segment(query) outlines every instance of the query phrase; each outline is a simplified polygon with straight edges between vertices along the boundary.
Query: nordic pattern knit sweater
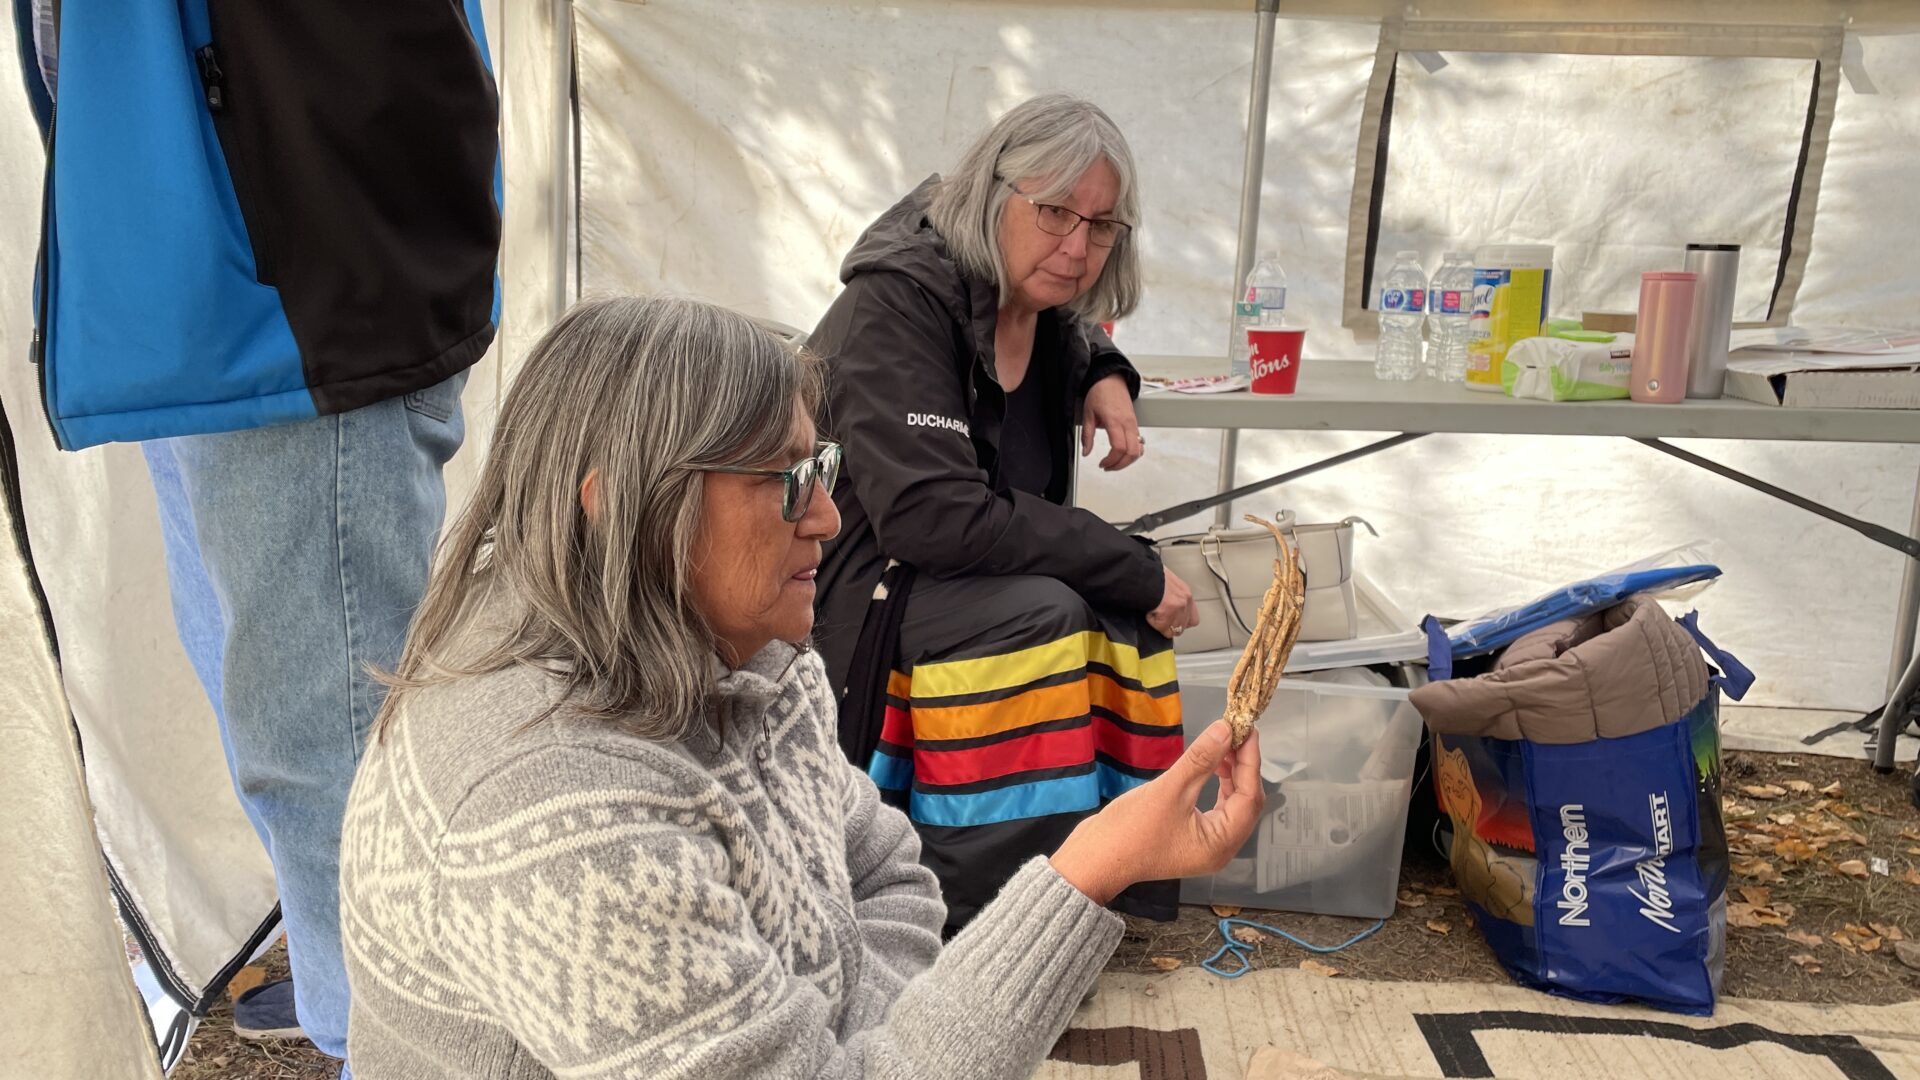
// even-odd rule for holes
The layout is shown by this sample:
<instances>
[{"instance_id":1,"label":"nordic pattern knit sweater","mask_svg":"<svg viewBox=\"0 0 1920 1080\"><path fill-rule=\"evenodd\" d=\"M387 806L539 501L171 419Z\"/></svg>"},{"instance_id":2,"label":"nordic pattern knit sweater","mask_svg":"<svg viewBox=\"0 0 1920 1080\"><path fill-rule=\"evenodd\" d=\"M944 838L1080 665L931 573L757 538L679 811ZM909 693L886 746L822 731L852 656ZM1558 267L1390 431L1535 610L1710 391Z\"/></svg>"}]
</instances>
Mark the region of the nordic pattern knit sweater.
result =
<instances>
[{"instance_id":1,"label":"nordic pattern knit sweater","mask_svg":"<svg viewBox=\"0 0 1920 1080\"><path fill-rule=\"evenodd\" d=\"M1123 925L1035 858L961 935L942 948L943 904L910 825L837 750L832 698L818 657L775 643L740 671L717 671L717 693L698 735L680 744L645 740L610 723L561 712L529 725L548 705L554 682L533 670L509 670L416 692L362 762L347 812L342 845L342 926L353 991L348 1058L357 1080L839 1077L1024 1078L1038 1065L1116 945Z\"/></svg>"}]
</instances>

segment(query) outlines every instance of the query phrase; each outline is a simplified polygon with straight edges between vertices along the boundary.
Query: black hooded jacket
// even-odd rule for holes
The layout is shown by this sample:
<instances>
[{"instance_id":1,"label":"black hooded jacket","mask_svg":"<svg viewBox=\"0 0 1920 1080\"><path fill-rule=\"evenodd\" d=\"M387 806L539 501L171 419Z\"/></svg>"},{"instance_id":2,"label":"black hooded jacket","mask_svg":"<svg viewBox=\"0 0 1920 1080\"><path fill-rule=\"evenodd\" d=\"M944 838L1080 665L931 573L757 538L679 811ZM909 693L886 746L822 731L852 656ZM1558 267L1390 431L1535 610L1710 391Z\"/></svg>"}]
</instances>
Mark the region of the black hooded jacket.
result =
<instances>
[{"instance_id":1,"label":"black hooded jacket","mask_svg":"<svg viewBox=\"0 0 1920 1080\"><path fill-rule=\"evenodd\" d=\"M821 573L815 636L835 686L844 693L853 651L874 592L889 559L938 578L1031 574L1057 578L1096 606L1144 613L1159 605L1164 589L1164 574L1153 548L1120 532L1087 510L1066 506L1076 419L1088 388L1107 376L1121 374L1137 396L1139 376L1105 334L1061 308L1043 314L1035 339L1032 370L1060 389L1047 403L1053 480L1044 497L1013 490L1001 476L999 447L1007 399L994 371L994 331L1000 304L996 284L965 274L925 216L935 177L925 182L870 226L842 264L843 289L809 339L809 347L826 360L829 380L824 430L845 447L845 468L833 494L844 524L838 538L827 545Z\"/></svg>"}]
</instances>

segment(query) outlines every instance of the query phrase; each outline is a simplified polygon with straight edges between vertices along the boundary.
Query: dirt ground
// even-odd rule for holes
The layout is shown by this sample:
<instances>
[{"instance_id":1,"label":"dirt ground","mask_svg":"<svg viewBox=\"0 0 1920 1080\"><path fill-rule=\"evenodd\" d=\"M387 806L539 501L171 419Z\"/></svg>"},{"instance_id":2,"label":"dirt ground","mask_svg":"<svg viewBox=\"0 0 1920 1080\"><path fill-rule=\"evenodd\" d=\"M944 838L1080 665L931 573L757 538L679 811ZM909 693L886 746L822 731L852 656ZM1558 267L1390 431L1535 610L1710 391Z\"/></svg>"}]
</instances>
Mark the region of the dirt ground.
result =
<instances>
[{"instance_id":1,"label":"dirt ground","mask_svg":"<svg viewBox=\"0 0 1920 1080\"><path fill-rule=\"evenodd\" d=\"M1725 756L1725 812L1735 871L1730 887L1730 923L1724 993L1747 998L1823 1003L1889 1004L1920 998L1920 973L1897 960L1896 945L1910 934L1920 941L1920 815L1909 804L1906 772L1878 777L1860 760L1731 752ZM1310 958L1347 977L1395 981L1507 981L1450 884L1449 870L1427 845L1414 843L1402 870L1399 908L1377 934L1339 953L1316 957L1279 938L1261 935L1250 958L1257 968L1293 967ZM304 1044L255 1044L232 1036L230 1000L219 1007L198 1027L175 1080L333 1080L338 1064ZM1111 971L1152 971L1197 964L1220 949L1219 916L1207 908L1188 906L1175 923L1130 920L1128 933L1107 968ZM1241 915L1276 926L1318 945L1338 944L1372 923L1367 920L1248 911ZM285 972L284 951L277 947L261 964L268 978Z\"/></svg>"}]
</instances>

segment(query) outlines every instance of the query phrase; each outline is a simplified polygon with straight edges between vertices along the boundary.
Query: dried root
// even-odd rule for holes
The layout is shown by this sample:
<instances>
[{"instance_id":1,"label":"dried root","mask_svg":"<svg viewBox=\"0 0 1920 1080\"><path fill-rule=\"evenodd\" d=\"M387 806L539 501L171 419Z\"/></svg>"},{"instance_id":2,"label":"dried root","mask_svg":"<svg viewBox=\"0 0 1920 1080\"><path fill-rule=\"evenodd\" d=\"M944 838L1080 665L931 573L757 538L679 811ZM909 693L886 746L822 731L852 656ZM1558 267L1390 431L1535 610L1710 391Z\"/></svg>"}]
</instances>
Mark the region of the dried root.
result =
<instances>
[{"instance_id":1,"label":"dried root","mask_svg":"<svg viewBox=\"0 0 1920 1080\"><path fill-rule=\"evenodd\" d=\"M1232 745L1239 748L1266 709L1299 635L1305 596L1304 576L1297 554L1280 527L1273 521L1251 516L1246 519L1273 532L1281 555L1275 562L1274 579L1265 593L1252 635L1229 681L1225 718L1232 729Z\"/></svg>"}]
</instances>

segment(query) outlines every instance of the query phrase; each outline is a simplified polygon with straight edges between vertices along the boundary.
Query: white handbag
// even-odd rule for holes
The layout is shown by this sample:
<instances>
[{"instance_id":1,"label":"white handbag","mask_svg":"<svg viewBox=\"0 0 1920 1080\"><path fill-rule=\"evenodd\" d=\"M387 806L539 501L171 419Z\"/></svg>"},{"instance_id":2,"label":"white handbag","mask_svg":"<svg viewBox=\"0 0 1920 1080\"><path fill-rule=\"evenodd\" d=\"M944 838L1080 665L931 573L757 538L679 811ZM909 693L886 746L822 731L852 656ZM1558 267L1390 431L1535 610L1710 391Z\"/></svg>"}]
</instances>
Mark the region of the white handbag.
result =
<instances>
[{"instance_id":1,"label":"white handbag","mask_svg":"<svg viewBox=\"0 0 1920 1080\"><path fill-rule=\"evenodd\" d=\"M1256 526L1237 529L1210 528L1207 532L1166 538L1155 542L1165 567L1191 587L1200 622L1174 639L1176 653L1191 653L1243 647L1249 639L1265 593L1272 580L1278 546L1269 530ZM1372 525L1355 516L1330 524L1297 525L1292 511L1283 511L1274 517L1300 553L1306 588L1299 641L1341 640L1357 636L1358 614L1353 581L1353 525L1362 524L1377 537Z\"/></svg>"}]
</instances>

